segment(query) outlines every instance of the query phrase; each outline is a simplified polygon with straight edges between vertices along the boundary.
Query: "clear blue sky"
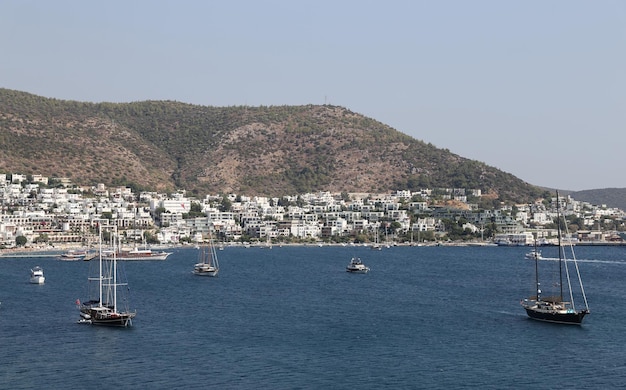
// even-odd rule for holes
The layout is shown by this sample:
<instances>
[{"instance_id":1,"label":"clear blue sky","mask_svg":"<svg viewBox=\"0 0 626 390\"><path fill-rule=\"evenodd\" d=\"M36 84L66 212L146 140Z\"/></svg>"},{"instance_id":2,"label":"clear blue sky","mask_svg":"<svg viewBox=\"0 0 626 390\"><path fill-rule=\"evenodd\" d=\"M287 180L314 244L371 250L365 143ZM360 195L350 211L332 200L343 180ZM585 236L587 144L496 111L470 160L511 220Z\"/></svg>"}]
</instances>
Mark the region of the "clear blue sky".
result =
<instances>
[{"instance_id":1,"label":"clear blue sky","mask_svg":"<svg viewBox=\"0 0 626 390\"><path fill-rule=\"evenodd\" d=\"M0 2L0 87L61 99L97 102L125 102L147 100L171 100L211 106L335 104L375 119L417 139L499 168L535 185L577 190L626 186L626 4L624 0L534 0L526 1L442 0L330 1L326 0L130 1L4 0Z\"/></svg>"}]
</instances>

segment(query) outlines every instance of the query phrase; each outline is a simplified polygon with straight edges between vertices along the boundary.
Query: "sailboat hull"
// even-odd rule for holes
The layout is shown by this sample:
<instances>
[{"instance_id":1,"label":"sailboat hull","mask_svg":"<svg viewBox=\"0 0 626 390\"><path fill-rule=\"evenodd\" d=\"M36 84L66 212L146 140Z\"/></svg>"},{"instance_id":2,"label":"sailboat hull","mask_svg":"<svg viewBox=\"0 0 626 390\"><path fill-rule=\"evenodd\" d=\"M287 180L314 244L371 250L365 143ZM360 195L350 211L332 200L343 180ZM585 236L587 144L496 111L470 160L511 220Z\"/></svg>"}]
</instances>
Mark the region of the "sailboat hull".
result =
<instances>
[{"instance_id":1,"label":"sailboat hull","mask_svg":"<svg viewBox=\"0 0 626 390\"><path fill-rule=\"evenodd\" d=\"M528 300L526 300L521 303L525 310L529 318L540 321L555 323L570 324L581 324L583 319L588 312L587 310L576 311L572 309L556 309L541 301L536 302Z\"/></svg>"},{"instance_id":2,"label":"sailboat hull","mask_svg":"<svg viewBox=\"0 0 626 390\"><path fill-rule=\"evenodd\" d=\"M197 269L192 272L196 275L203 276L209 276L213 277L217 276L218 272L218 270L197 270Z\"/></svg>"},{"instance_id":3,"label":"sailboat hull","mask_svg":"<svg viewBox=\"0 0 626 390\"><path fill-rule=\"evenodd\" d=\"M526 312L531 319L542 321L555 323L572 324L581 324L584 317L588 312L584 311L569 313L552 313L538 312L528 308L526 308Z\"/></svg>"},{"instance_id":4,"label":"sailboat hull","mask_svg":"<svg viewBox=\"0 0 626 390\"><path fill-rule=\"evenodd\" d=\"M99 320L92 319L91 321L92 325L110 326L115 327L126 327L132 325L132 319L135 315L124 314L120 314L117 318L97 319Z\"/></svg>"},{"instance_id":5,"label":"sailboat hull","mask_svg":"<svg viewBox=\"0 0 626 390\"><path fill-rule=\"evenodd\" d=\"M137 314L133 312L123 312L121 313L112 311L110 308L100 307L88 308L81 308L81 322L87 322L93 325L121 327L132 326L132 319Z\"/></svg>"}]
</instances>

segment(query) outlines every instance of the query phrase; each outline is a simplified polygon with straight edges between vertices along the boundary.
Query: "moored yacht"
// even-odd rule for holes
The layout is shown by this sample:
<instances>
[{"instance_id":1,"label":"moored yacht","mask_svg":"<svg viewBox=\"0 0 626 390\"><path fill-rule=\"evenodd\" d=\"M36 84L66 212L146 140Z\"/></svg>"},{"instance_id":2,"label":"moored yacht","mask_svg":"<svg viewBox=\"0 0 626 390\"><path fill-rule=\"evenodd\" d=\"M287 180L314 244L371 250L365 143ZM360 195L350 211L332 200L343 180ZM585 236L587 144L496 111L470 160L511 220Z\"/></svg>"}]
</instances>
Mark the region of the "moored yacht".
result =
<instances>
[{"instance_id":1,"label":"moored yacht","mask_svg":"<svg viewBox=\"0 0 626 390\"><path fill-rule=\"evenodd\" d=\"M42 267L37 266L30 270L30 283L35 284L44 284L45 280L45 279Z\"/></svg>"},{"instance_id":2,"label":"moored yacht","mask_svg":"<svg viewBox=\"0 0 626 390\"><path fill-rule=\"evenodd\" d=\"M564 220L560 205L558 191L556 197L558 220L557 225L559 253L558 263L545 265L552 266L556 265L556 269L547 270L545 266L541 268L547 278L554 275L554 280L550 280L546 285L549 291L542 291L539 275L539 258L535 256L535 279L533 283L533 295L519 302L525 310L529 318L547 322L567 324L581 324L584 318L589 312L589 307L573 248L570 241L573 270L569 270L568 260L564 253L562 241L561 219ZM578 287L575 294L575 284L570 279L570 273L578 278ZM582 305L576 307L574 299L575 295L582 298ZM566 230L568 225L564 224Z\"/></svg>"},{"instance_id":3,"label":"moored yacht","mask_svg":"<svg viewBox=\"0 0 626 390\"><path fill-rule=\"evenodd\" d=\"M109 251L105 253L105 257L112 258L114 254L116 258L119 261L142 260L165 260L172 252L158 251L153 251L148 248L140 249L142 248L134 248L129 250L121 250L116 252L115 255L113 252Z\"/></svg>"},{"instance_id":4,"label":"moored yacht","mask_svg":"<svg viewBox=\"0 0 626 390\"><path fill-rule=\"evenodd\" d=\"M219 269L219 263L215 247L213 244L211 235L209 232L209 242L208 246L200 248L198 258L198 263L195 264L193 272L195 275L204 276L217 276Z\"/></svg>"},{"instance_id":5,"label":"moored yacht","mask_svg":"<svg viewBox=\"0 0 626 390\"><path fill-rule=\"evenodd\" d=\"M79 310L80 320L77 322L96 325L126 327L132 326L132 320L136 315L136 311L130 311L128 307L128 284L123 276L123 272L118 272L118 266L115 251L111 258L104 257L102 249L103 231L103 225L99 222L99 239L98 262L92 262L88 279L88 291L89 299L83 303L77 298L76 303ZM118 239L116 225L107 226L115 250L115 243Z\"/></svg>"},{"instance_id":6,"label":"moored yacht","mask_svg":"<svg viewBox=\"0 0 626 390\"><path fill-rule=\"evenodd\" d=\"M370 268L364 265L359 257L353 257L350 262L348 266L346 267L346 271L352 273L367 273L370 269Z\"/></svg>"}]
</instances>

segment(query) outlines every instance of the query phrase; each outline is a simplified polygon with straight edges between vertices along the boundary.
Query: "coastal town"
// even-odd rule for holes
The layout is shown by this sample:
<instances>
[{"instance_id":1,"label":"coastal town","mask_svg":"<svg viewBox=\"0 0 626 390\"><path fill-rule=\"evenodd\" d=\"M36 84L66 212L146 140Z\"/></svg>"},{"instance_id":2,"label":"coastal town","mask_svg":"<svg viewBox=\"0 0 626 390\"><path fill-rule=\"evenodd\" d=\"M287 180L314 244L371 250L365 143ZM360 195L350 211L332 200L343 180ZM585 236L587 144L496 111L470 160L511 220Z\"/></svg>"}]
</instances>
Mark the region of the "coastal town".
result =
<instances>
[{"instance_id":1,"label":"coastal town","mask_svg":"<svg viewBox=\"0 0 626 390\"><path fill-rule=\"evenodd\" d=\"M479 209L477 201L483 196L480 190L460 188L408 190L377 194L367 193L337 193L323 192L277 197L249 196L242 194L220 194L194 197L181 190L174 193L134 192L130 187L84 186L76 185L66 178L49 178L39 175L0 174L0 248L7 250L14 248L87 247L96 243L96 227L99 220L106 219L116 224L125 245L189 245L205 242L211 237L223 245L322 244L407 245L556 245L556 199L541 199L532 204L521 204L493 209ZM566 196L559 201L568 221L566 239L577 245L619 245L625 242L626 214L621 210L574 200Z\"/></svg>"}]
</instances>

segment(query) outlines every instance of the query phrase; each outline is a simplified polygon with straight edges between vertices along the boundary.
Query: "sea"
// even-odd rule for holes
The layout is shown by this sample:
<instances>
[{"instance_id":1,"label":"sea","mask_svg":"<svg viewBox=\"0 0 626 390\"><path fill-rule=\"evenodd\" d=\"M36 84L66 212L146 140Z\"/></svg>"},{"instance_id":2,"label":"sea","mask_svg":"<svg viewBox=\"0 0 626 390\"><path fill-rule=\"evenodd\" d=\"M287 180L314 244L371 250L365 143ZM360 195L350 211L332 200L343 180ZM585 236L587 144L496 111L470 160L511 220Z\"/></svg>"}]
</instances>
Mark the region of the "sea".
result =
<instances>
[{"instance_id":1,"label":"sea","mask_svg":"<svg viewBox=\"0 0 626 390\"><path fill-rule=\"evenodd\" d=\"M221 269L217 278L192 275L198 249L177 247L165 261L129 261L121 264L129 283L131 308L137 312L131 328L109 328L80 323L75 301L87 295L88 261L63 261L53 257L0 257L0 389L118 388L123 389L514 389L605 389L626 387L626 247L576 247L576 253L591 312L581 326L544 323L527 318L519 300L528 296L534 287L534 261L523 258L529 247L391 247L378 251L362 246L311 246L227 247L218 253ZM372 269L368 274L349 274L344 269L354 255ZM29 284L29 270L37 264L44 269L46 280L44 285ZM545 247L544 256L558 256L555 248Z\"/></svg>"}]
</instances>

